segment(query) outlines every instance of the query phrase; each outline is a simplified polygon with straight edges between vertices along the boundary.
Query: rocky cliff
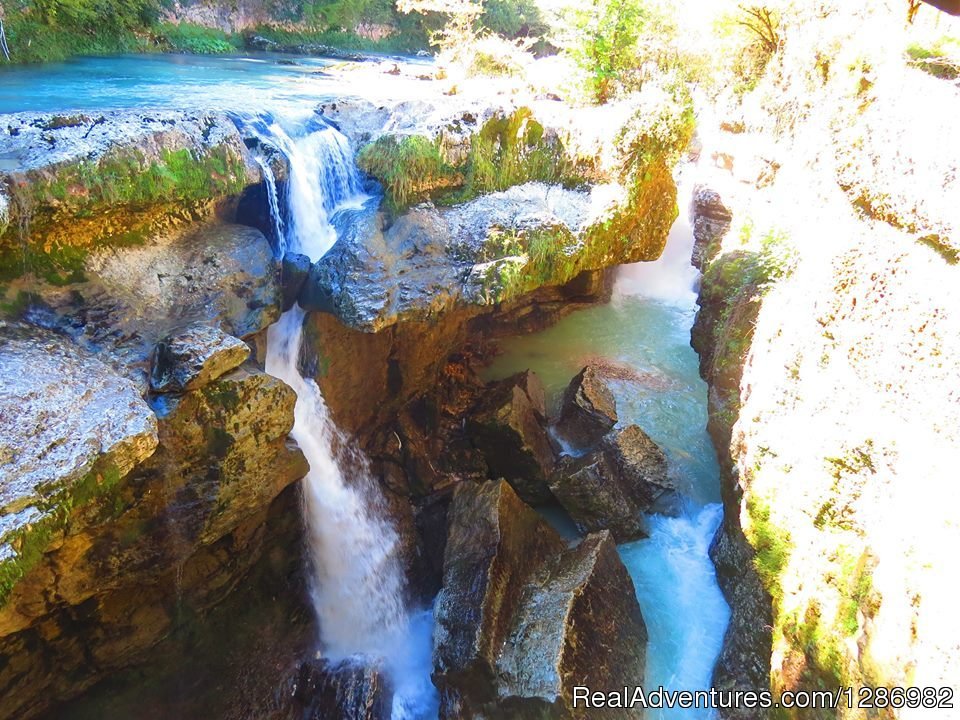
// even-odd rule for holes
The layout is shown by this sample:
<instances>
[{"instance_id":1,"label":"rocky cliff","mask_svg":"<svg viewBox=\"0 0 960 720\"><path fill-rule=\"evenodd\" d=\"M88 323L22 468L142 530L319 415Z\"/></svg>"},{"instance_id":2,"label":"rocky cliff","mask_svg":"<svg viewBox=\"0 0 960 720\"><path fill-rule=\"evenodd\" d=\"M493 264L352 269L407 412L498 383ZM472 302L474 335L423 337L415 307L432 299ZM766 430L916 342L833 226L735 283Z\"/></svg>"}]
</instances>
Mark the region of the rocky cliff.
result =
<instances>
[{"instance_id":1,"label":"rocky cliff","mask_svg":"<svg viewBox=\"0 0 960 720\"><path fill-rule=\"evenodd\" d=\"M915 134L924 132L903 114L937 123L933 103L956 103L949 89L877 51L868 72L863 64L817 77L809 47L791 46L761 89L766 114L750 114L747 104L706 155L724 166L698 194L693 215L704 273L694 340L710 390L710 429L722 460L725 519L712 551L733 616L715 678L718 684L775 690L892 686L954 686L960 634L949 605L952 569L946 550L958 541L948 498L951 469L960 458L955 379L949 358L957 352L956 269L951 253L955 208L940 204L955 182L955 158L933 157ZM835 7L825 16L797 18L791 33L812 22L821 32L816 43L838 42L838 32L869 25L871 38L894 21L884 14ZM791 717L869 717L868 710L845 708L793 711ZM903 170L914 163L930 175L921 191ZM791 104L791 123L784 123L784 106L801 95L807 98L801 112ZM910 717L909 710L880 709L880 717ZM837 20L849 12L858 16L855 23ZM812 80L801 92L798 77ZM730 710L728 717L755 717ZM898 112L879 111L896 102ZM812 86L819 101L808 101Z\"/></svg>"}]
</instances>

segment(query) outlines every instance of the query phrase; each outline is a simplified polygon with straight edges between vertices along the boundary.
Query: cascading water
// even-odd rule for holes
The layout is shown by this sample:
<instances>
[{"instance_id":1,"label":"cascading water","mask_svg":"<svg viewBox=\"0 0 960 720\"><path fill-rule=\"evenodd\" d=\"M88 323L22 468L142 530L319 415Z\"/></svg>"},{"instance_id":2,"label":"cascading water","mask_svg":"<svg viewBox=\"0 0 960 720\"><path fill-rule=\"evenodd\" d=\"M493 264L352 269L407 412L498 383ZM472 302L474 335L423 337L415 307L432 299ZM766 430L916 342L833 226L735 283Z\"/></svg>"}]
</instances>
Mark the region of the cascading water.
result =
<instances>
[{"instance_id":1,"label":"cascading water","mask_svg":"<svg viewBox=\"0 0 960 720\"><path fill-rule=\"evenodd\" d=\"M635 369L636 381L609 381L617 399L621 426L637 422L667 454L670 471L685 499L678 517L650 516L650 538L620 546L621 556L632 577L649 633L645 686L649 689L693 690L708 689L729 619L729 609L718 586L708 548L722 517L716 459L706 428L706 388L698 374L698 359L688 343L695 309L697 271L689 264L694 240L684 212L671 231L663 256L656 262L625 266L619 271L613 302L574 313L543 332L505 341L487 376L496 379L529 368L538 373L555 404L569 380L586 363L598 357ZM711 709L648 710L647 720L704 720L715 716ZM680 196L689 197L689 178L680 178ZM557 524L555 512L548 517Z\"/></svg>"},{"instance_id":2,"label":"cascading water","mask_svg":"<svg viewBox=\"0 0 960 720\"><path fill-rule=\"evenodd\" d=\"M394 719L435 717L435 691L430 680L430 613L410 614L405 606L403 574L397 558L398 535L384 516L381 496L363 458L333 424L318 385L299 371L304 311L296 304L268 329L266 371L287 383L297 394L293 433L311 468L303 483L304 507L313 572L312 599L319 621L323 655L337 662L359 655L384 661L394 685ZM289 167L284 213L274 221L283 230L280 248L302 253L317 261L336 243L335 220L338 212L370 200L363 193L347 139L336 130L311 113L279 120L268 115L237 120L285 156Z\"/></svg>"}]
</instances>

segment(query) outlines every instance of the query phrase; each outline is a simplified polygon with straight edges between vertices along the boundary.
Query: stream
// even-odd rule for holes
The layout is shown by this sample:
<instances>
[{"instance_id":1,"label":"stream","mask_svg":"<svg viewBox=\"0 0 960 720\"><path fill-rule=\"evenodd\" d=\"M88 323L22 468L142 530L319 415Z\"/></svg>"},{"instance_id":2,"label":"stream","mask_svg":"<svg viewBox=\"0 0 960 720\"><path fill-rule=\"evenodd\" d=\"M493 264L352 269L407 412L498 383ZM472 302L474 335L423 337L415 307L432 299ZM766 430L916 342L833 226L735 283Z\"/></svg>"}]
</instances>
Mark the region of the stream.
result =
<instances>
[{"instance_id":1,"label":"stream","mask_svg":"<svg viewBox=\"0 0 960 720\"><path fill-rule=\"evenodd\" d=\"M613 365L622 379L612 381L621 424L637 423L663 448L684 500L678 517L650 516L650 538L620 546L620 553L632 577L650 635L646 686L690 690L708 688L729 616L707 550L721 517L717 465L706 429L706 387L699 377L697 356L688 344L694 313L696 273L689 263L693 236L682 211L661 261L620 268L612 303L576 312L543 332L502 342L502 352L486 371L491 380L529 367L541 377L554 407L568 381L586 363L599 358ZM237 117L288 158L291 170L285 208L275 207L275 222L287 247L317 259L336 241L338 213L365 201L344 137L318 120L310 109L336 91L321 73L328 61L300 57L293 66L269 58L161 56L79 59L54 66L0 71L0 112L168 108L243 110ZM394 556L395 533L379 512L378 490L370 478L344 480L345 472L363 472L363 460L342 458L345 442L329 417L317 384L301 376L297 366L304 314L296 305L270 329L265 370L289 383L298 393L294 433L312 468L305 484L305 509L313 567L313 606L320 620L322 645L328 657L343 659L361 655L384 656L398 689L393 718L436 718L436 696L429 681L430 611L402 606L403 580ZM648 716L652 718L708 718L708 711L687 710ZM561 515L550 513L551 520L570 532Z\"/></svg>"}]
</instances>

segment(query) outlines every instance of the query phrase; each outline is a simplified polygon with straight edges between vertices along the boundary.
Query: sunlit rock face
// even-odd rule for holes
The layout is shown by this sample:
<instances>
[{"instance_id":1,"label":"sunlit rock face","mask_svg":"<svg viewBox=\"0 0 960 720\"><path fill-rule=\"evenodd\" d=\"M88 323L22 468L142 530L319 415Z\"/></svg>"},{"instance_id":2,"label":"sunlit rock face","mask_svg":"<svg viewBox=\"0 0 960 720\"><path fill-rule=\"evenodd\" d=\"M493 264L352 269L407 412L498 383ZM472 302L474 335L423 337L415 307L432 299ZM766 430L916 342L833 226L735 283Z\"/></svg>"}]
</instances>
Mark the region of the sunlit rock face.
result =
<instances>
[{"instance_id":1,"label":"sunlit rock face","mask_svg":"<svg viewBox=\"0 0 960 720\"><path fill-rule=\"evenodd\" d=\"M435 680L442 693L441 718L551 718L590 717L590 710L572 708L573 685L617 689L643 678L646 631L631 582L608 533L591 534L572 550L535 512L519 500L506 481L458 485L449 512L443 583L435 609L437 623L434 636ZM638 718L634 710L611 711L610 717Z\"/></svg>"},{"instance_id":2,"label":"sunlit rock face","mask_svg":"<svg viewBox=\"0 0 960 720\"><path fill-rule=\"evenodd\" d=\"M291 389L253 367L241 367L184 393L160 395L149 405L132 382L67 339L32 326L0 324L0 386L2 467L0 529L0 648L11 661L0 670L0 712L11 717L30 717L59 699L72 696L109 671L124 667L172 630L184 606L199 610L221 601L259 557L267 511L275 496L307 471L301 453L288 445L294 398Z\"/></svg>"}]
</instances>

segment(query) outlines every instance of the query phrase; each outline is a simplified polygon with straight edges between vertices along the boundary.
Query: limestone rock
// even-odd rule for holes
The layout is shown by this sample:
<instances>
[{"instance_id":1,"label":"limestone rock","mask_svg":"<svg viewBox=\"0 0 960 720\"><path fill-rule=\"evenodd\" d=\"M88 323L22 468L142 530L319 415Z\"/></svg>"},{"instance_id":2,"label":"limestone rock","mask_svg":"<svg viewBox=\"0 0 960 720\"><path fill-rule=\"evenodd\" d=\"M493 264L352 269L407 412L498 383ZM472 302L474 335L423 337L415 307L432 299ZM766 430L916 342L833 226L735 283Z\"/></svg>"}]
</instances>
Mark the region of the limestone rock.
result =
<instances>
[{"instance_id":1,"label":"limestone rock","mask_svg":"<svg viewBox=\"0 0 960 720\"><path fill-rule=\"evenodd\" d=\"M339 663L322 660L306 661L301 665L294 698L300 709L299 720L389 720L391 716L392 692L382 667L349 660Z\"/></svg>"},{"instance_id":2,"label":"limestone rock","mask_svg":"<svg viewBox=\"0 0 960 720\"><path fill-rule=\"evenodd\" d=\"M612 689L641 682L644 674L646 631L631 581L608 533L592 535L572 550L543 519L519 500L505 481L458 485L449 512L443 586L436 602L434 643L435 681L441 693L441 718L586 718L591 711L571 708L573 684ZM626 712L609 717L637 717Z\"/></svg>"},{"instance_id":3,"label":"limestone rock","mask_svg":"<svg viewBox=\"0 0 960 720\"><path fill-rule=\"evenodd\" d=\"M484 454L491 479L506 478L524 501L534 504L548 502L551 496L547 481L555 465L554 452L543 423L544 407L544 395L542 385L534 373L528 371L488 385L479 403L468 416L466 431L473 445ZM534 394L532 400L527 388Z\"/></svg>"},{"instance_id":4,"label":"limestone rock","mask_svg":"<svg viewBox=\"0 0 960 720\"><path fill-rule=\"evenodd\" d=\"M289 310L296 302L305 281L310 271L311 262L309 257L299 253L287 252L283 257L281 269L282 307L283 311Z\"/></svg>"},{"instance_id":5,"label":"limestone rock","mask_svg":"<svg viewBox=\"0 0 960 720\"><path fill-rule=\"evenodd\" d=\"M95 464L80 483L67 484L72 463L50 462L35 467L48 469L50 495L38 509L52 512L29 518L30 506L11 516L20 526L18 546L27 550L28 565L20 562L14 575L4 561L3 576L11 579L0 602L0 655L18 660L0 667L0 717L34 717L55 701L69 698L112 671L128 666L177 626L184 613L204 612L232 592L261 554L269 508L283 490L306 473L306 460L287 438L293 422L294 392L280 381L252 368L238 368L198 389L181 394L154 396L152 413L129 382L112 374L113 392L134 397L133 405L150 429L149 443L128 444ZM111 404L95 383L105 371L79 347L50 353L51 375L47 385L57 382L58 392L80 393L73 404L43 403L38 420L52 432L76 432L51 445L46 457L53 460L68 449L76 457L107 450L112 437L129 422L125 404ZM23 376L29 396L44 397L36 371L45 361L40 357ZM70 418L60 422L58 407L70 408ZM2 384L17 389L20 403L22 384ZM5 368L11 354L0 352ZM20 417L4 411L3 419ZM123 465L140 459L132 469Z\"/></svg>"},{"instance_id":6,"label":"limestone rock","mask_svg":"<svg viewBox=\"0 0 960 720\"><path fill-rule=\"evenodd\" d=\"M619 543L648 535L642 513L652 510L669 509L666 502L676 490L667 475L666 459L661 449L635 424L608 435L597 449L578 457L564 456L550 480L550 487L554 495L581 530L585 532L609 529Z\"/></svg>"},{"instance_id":7,"label":"limestone rock","mask_svg":"<svg viewBox=\"0 0 960 720\"><path fill-rule=\"evenodd\" d=\"M566 548L562 538L519 499L507 483L490 481L482 484L464 483L457 486L448 514L448 533L444 561L443 586L436 600L434 642L435 680L444 695L447 690L491 699L497 657L507 637L509 619L515 614L527 579L541 566Z\"/></svg>"},{"instance_id":8,"label":"limestone rock","mask_svg":"<svg viewBox=\"0 0 960 720\"><path fill-rule=\"evenodd\" d=\"M564 393L557 429L563 437L579 448L588 448L594 446L618 421L615 398L600 372L589 364L576 375Z\"/></svg>"},{"instance_id":9,"label":"limestone rock","mask_svg":"<svg viewBox=\"0 0 960 720\"><path fill-rule=\"evenodd\" d=\"M250 356L250 349L245 343L216 328L197 323L189 326L182 331L166 338L157 345L150 380L151 389L156 392L182 392L199 388L242 364Z\"/></svg>"},{"instance_id":10,"label":"limestone rock","mask_svg":"<svg viewBox=\"0 0 960 720\"><path fill-rule=\"evenodd\" d=\"M157 422L135 386L103 363L57 335L32 326L0 322L0 507L0 561L9 579L30 569L18 566L19 553L6 544L17 538L21 549L26 538L58 513L58 500L65 503L76 493L85 494L91 473L106 472L121 478L154 452L157 445ZM0 598L12 589L3 582ZM6 572L7 566L20 568Z\"/></svg>"},{"instance_id":11,"label":"limestone rock","mask_svg":"<svg viewBox=\"0 0 960 720\"><path fill-rule=\"evenodd\" d=\"M699 185L694 188L691 216L695 241L691 261L696 268L703 271L720 250L720 242L729 229L732 222L732 213L725 204L719 192L709 186Z\"/></svg>"},{"instance_id":12,"label":"limestone rock","mask_svg":"<svg viewBox=\"0 0 960 720\"><path fill-rule=\"evenodd\" d=\"M498 661L500 707L520 710L515 717L561 717L588 718L597 716L596 710L571 707L574 686L609 689L616 689L641 683L645 670L647 631L635 594L635 589L609 533L602 532L588 536L574 548L566 551L534 575L525 588L518 614L512 619L508 640ZM640 718L640 710L607 710L602 716L612 718Z\"/></svg>"},{"instance_id":13,"label":"limestone rock","mask_svg":"<svg viewBox=\"0 0 960 720\"><path fill-rule=\"evenodd\" d=\"M85 280L62 288L44 284L35 285L38 298L37 314L44 325L62 332L112 364L126 368L129 376L147 382L145 368L156 344L175 329L195 322L216 327L237 338L247 338L265 329L280 316L279 266L265 237L257 229L231 224L202 225L188 232L157 236L138 246L92 252L84 262Z\"/></svg>"}]
</instances>

